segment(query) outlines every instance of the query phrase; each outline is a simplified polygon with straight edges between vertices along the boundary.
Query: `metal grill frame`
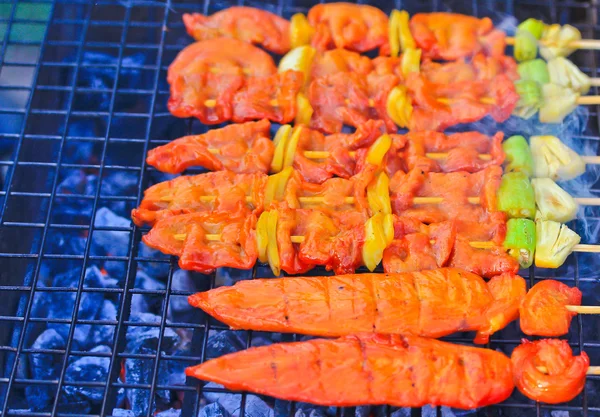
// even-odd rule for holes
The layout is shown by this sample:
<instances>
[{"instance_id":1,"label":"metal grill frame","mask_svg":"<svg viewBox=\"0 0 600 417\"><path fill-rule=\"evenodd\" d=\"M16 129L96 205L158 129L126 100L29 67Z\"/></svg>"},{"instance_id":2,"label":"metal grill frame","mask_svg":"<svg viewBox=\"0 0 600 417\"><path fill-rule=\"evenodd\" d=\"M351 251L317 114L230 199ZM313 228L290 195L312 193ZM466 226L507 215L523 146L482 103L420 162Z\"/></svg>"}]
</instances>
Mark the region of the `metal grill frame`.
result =
<instances>
[{"instance_id":1,"label":"metal grill frame","mask_svg":"<svg viewBox=\"0 0 600 417\"><path fill-rule=\"evenodd\" d=\"M138 164L112 165L106 162L109 145L134 144L143 155L151 148L168 141L152 137L154 125L167 118L173 119L164 106L169 91L162 87L169 61L183 45L180 41L184 34L180 13L191 11L211 13L234 4L260 6L260 2L220 1L216 4L206 0L201 3L192 0L138 1L33 0L5 2L0 5L5 7L0 24L5 26L0 52L0 91L24 92L24 106L0 108L0 115L13 115L21 122L17 130L0 134L0 141L10 141L12 149L9 159L0 161L0 166L6 173L0 196L0 243L0 291L9 300L8 307L0 307L0 362L8 363L7 373L0 378L0 415L29 415L38 417L70 415L58 412L58 394L50 412L16 412L10 403L15 391L26 385L53 385L59 394L64 386L79 385L101 388L105 395L98 416L111 415L120 388L150 390L150 399L158 389L185 391L182 416L198 415L204 385L188 377L187 386L157 384L160 361L177 360L192 365L205 360L210 331L227 329L205 316L200 322L171 322L167 320L167 310L171 296L188 296L188 292L171 290L171 286L177 263L175 258L152 259L138 256L140 237L148 230L135 227L96 227L91 219L89 225L56 223L51 220L58 199L92 201L92 219L105 201L124 201L133 206L139 204L143 191L149 184L149 174L152 170L141 156ZM600 34L598 3L554 0L498 0L441 2L434 0L419 3L381 0L372 3L388 12L393 7L411 12L446 10L449 5L454 11L481 16L493 10L517 16L519 20L532 16L559 23L576 23L586 38L598 38ZM588 404L587 390L600 391L600 377L589 377L585 392L572 403L566 405L548 406L513 397L507 403L478 410L478 415L510 415L513 410L521 410L523 415L543 416L550 410L567 410L573 415L600 415L600 404ZM112 353L101 354L73 350L73 338L76 326L83 324L115 326ZM69 358L85 356L107 357L110 361L109 376L106 382L71 382L64 379ZM119 298L117 321L82 320L77 317L84 292L116 293ZM38 353L62 356L62 365L58 380L50 381L17 378L17 364L29 355ZM39 287L38 280L44 261L79 261L82 267L78 287ZM107 260L124 262L126 272L122 287L113 289L85 288L83 280L86 267ZM75 293L75 303L71 319L33 318L32 311L35 296L51 293ZM61 323L70 325L65 349L35 349L27 346L28 328L37 323ZM124 352L126 329L134 326L159 327L158 354L135 354ZM60 175L70 169L82 169L99 175L94 195L57 194ZM129 250L127 256L93 256L90 252L94 232L111 231L129 233ZM163 297L161 321L155 324L132 322L129 317L131 299L135 293ZM146 290L134 287L138 263L151 261L170 264L166 290ZM46 253L45 247L55 230L70 230L88 234L83 254L71 255ZM140 173L136 195L106 196L101 193L103 174L114 170ZM150 384L129 384L118 382L121 361L128 358L145 359L154 362ZM165 328L193 329L192 349L186 357L160 354ZM62 162L66 147L71 141L92 142L100 148L96 162L77 164ZM568 337L574 348L591 352L592 364L600 364L600 340L585 339L584 321L592 318L578 316L575 323L576 334ZM77 117L104 118L106 126L105 135L92 137L70 136L68 126ZM115 72L112 88L78 87L80 72L86 68L109 68ZM110 98L107 111L80 111L74 105L77 93L109 94ZM287 18L297 12L306 12L311 2L288 0L267 0L263 6ZM125 68L150 72L152 80L150 88L132 89L121 85L120 75ZM87 48L117 48L116 64L81 64ZM136 138L121 137L110 129L116 118L141 120L145 131ZM118 94L141 95L147 100L148 110L144 112L118 112ZM18 25L44 25L44 35L42 41L14 41L10 32ZM1 72L10 67L32 71L32 86L15 86L4 82ZM156 51L155 63L124 67L123 62L126 49ZM57 120L62 116L62 134L30 133L31 124L46 117ZM21 4L45 5L51 8L49 21L18 17ZM587 74L598 76L597 53L580 51L575 54L577 62ZM40 48L38 61L24 62L10 58L8 52L19 46ZM120 41L89 41L88 34L97 27L121 30ZM598 143L600 125L597 108L591 108L588 128L581 140ZM63 47L75 50L75 62L54 61L48 58L47 50ZM60 70L73 72L69 85L42 82L42 76ZM573 255L573 278L564 278L578 286L582 282L594 283L598 277L580 277L578 255ZM11 221L14 211L41 211L42 219L33 221ZM49 161L38 161L30 155L37 145L55 147ZM46 106L33 100L36 94L65 95L60 104ZM156 35L158 42L130 42L129 33L140 30ZM199 133L206 129L196 121L178 120L183 133ZM518 344L519 340L494 337L491 343L492 348L505 348ZM50 180L49 190L42 190L34 184L46 170ZM98 12L103 10L122 10L121 18L100 18ZM532 268L528 271L530 285L542 277ZM34 191L20 190L28 174ZM354 410L337 408L337 416L352 415ZM242 394L240 415L245 415L246 394ZM207 287L214 288L216 276L206 277ZM448 340L470 343L472 339L455 337ZM251 346L252 332L246 332L246 346ZM390 415L391 407L383 407L384 414ZM259 274L255 267L252 272L253 279ZM296 340L296 336L288 335L285 340ZM14 249L12 239L20 240ZM58 30L72 25L73 30ZM594 321L591 325L600 327L600 322ZM410 414L421 414L420 408ZM290 415L296 412L292 404Z\"/></svg>"}]
</instances>

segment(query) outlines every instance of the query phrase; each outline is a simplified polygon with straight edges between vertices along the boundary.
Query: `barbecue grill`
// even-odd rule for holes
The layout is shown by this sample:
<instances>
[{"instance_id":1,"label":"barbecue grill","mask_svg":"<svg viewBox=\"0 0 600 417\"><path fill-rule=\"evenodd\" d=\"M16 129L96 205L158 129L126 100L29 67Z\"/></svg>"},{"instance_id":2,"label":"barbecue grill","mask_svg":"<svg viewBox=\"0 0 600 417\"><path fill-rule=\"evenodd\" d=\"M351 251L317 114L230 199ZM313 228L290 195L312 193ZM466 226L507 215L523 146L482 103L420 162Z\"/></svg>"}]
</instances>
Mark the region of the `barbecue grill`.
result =
<instances>
[{"instance_id":1,"label":"barbecue grill","mask_svg":"<svg viewBox=\"0 0 600 417\"><path fill-rule=\"evenodd\" d=\"M325 408L232 392L184 376L183 368L237 350L278 341L301 340L301 336L232 331L187 305L186 295L243 279L272 276L268 267L257 266L251 271L220 270L209 277L178 270L176 260L144 246L140 239L145 230L133 226L128 215L149 185L170 178L145 165L147 150L183 135L207 131L198 121L176 119L167 112L166 68L181 48L191 42L180 20L184 11L211 13L236 4L259 6L288 18L295 12L306 12L313 2L289 0L199 2L194 0L138 1L33 0L5 2L0 2L0 99L0 291L0 415L59 416L63 415L166 416L277 416L448 416L470 414L562 417L600 415L600 377L588 376L585 391L570 403L550 407L530 401L516 392L506 403L469 412L444 408L398 409L387 407ZM371 3L388 13L392 7L417 12L450 10L477 16L536 18L551 22L575 24L586 38L600 38L598 1L514 0L392 2L380 0ZM552 276L582 289L584 305L600 305L599 261L593 255L576 253L558 270L523 270L530 283ZM578 316L568 337L575 351L586 349L594 366L600 364L600 321L594 316ZM599 107L592 107L586 129L575 134L573 141L597 152L600 126ZM587 208L587 217L571 227L584 233L584 242L598 244L599 213ZM494 336L489 347L510 352L522 336L514 324ZM596 65L599 52L577 51L572 58L588 75L600 76ZM600 191L590 173L580 185L597 196ZM447 340L469 343L470 337L458 335Z\"/></svg>"}]
</instances>

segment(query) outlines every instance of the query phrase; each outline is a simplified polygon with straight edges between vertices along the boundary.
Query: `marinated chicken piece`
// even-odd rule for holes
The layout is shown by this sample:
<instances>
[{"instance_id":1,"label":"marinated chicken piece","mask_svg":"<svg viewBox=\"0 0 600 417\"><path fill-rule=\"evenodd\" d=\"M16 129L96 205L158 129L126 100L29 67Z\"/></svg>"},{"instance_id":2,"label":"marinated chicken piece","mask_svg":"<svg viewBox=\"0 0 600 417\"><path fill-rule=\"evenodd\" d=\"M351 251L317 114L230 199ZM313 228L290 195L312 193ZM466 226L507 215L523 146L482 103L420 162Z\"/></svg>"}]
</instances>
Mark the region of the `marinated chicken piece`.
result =
<instances>
[{"instance_id":1,"label":"marinated chicken piece","mask_svg":"<svg viewBox=\"0 0 600 417\"><path fill-rule=\"evenodd\" d=\"M495 57L504 55L505 45L505 33L494 28L492 21L488 18L480 18L459 14L438 12L440 13L420 13L413 15L410 21L410 29L418 48L422 49L424 57L437 60L453 61L462 58L472 57L480 53Z\"/></svg>"},{"instance_id":2,"label":"marinated chicken piece","mask_svg":"<svg viewBox=\"0 0 600 417\"><path fill-rule=\"evenodd\" d=\"M234 38L248 43L262 45L265 49L281 55L290 49L290 24L288 20L267 11L251 7L233 6L208 16L198 13L183 13L183 21L189 35L198 41L225 37Z\"/></svg>"},{"instance_id":3,"label":"marinated chicken piece","mask_svg":"<svg viewBox=\"0 0 600 417\"><path fill-rule=\"evenodd\" d=\"M518 317L518 308L525 293L525 282L520 276L506 275L492 279L489 284L476 275L453 268L443 268L429 271L406 273L339 275L326 277L289 278L242 281L233 286L223 287L189 296L190 304L203 310L232 328L326 336L342 336L364 332L373 332L385 334L410 334L428 337L439 337L462 331L479 331L487 337Z\"/></svg>"},{"instance_id":4,"label":"marinated chicken piece","mask_svg":"<svg viewBox=\"0 0 600 417\"><path fill-rule=\"evenodd\" d=\"M205 134L186 136L175 140L167 144L150 150L147 159L148 164L161 171L173 174L180 173L190 167L203 167L212 171L227 170L238 173L267 173L273 157L274 147L270 137L270 122L265 119L260 121L229 125L222 128L209 130Z\"/></svg>"},{"instance_id":5,"label":"marinated chicken piece","mask_svg":"<svg viewBox=\"0 0 600 417\"><path fill-rule=\"evenodd\" d=\"M233 97L233 107L232 122L241 123L246 121L266 118L272 121L283 124L293 121L296 114L296 97L303 85L303 74L296 71L285 71L285 72L266 77L256 77L248 78L243 87L236 92Z\"/></svg>"},{"instance_id":6,"label":"marinated chicken piece","mask_svg":"<svg viewBox=\"0 0 600 417\"><path fill-rule=\"evenodd\" d=\"M577 287L570 287L560 282L552 280L543 280L534 285L530 290L524 300L520 310L521 319L520 320L521 329L525 334L552 337L562 336L568 333L572 319L577 313L567 310L566 306L571 305L576 306L581 305L582 293Z\"/></svg>"},{"instance_id":7,"label":"marinated chicken piece","mask_svg":"<svg viewBox=\"0 0 600 417\"><path fill-rule=\"evenodd\" d=\"M307 16L310 24L316 31L312 39L312 45L319 50L338 48L347 49L358 52L365 52L388 44L388 18L382 11L375 7L363 4L341 3L317 4L311 8Z\"/></svg>"},{"instance_id":8,"label":"marinated chicken piece","mask_svg":"<svg viewBox=\"0 0 600 417\"><path fill-rule=\"evenodd\" d=\"M250 269L256 262L258 256L255 233L256 217L252 215L246 215L224 212L201 212L175 216L162 219L155 223L154 227L142 238L145 244L166 254L179 256L179 266L183 269L192 270L206 274L213 273L217 267L228 267L240 269ZM211 239L209 235L219 235L219 239Z\"/></svg>"},{"instance_id":9,"label":"marinated chicken piece","mask_svg":"<svg viewBox=\"0 0 600 417\"><path fill-rule=\"evenodd\" d=\"M515 348L511 356L514 375L514 383L521 393L533 400L553 404L567 402L573 399L583 390L590 361L588 355L582 351L579 356L573 356L571 348L566 340L550 339L545 339L532 342L524 339L521 345Z\"/></svg>"},{"instance_id":10,"label":"marinated chicken piece","mask_svg":"<svg viewBox=\"0 0 600 417\"><path fill-rule=\"evenodd\" d=\"M146 190L140 206L132 211L132 219L136 225L141 226L145 224L154 225L156 221L177 215L198 212L225 212L247 214L251 211L258 213L262 212L267 178L265 174L235 174L229 171L217 171L219 172L201 174L193 176L180 176L168 181L156 184ZM213 197L209 199L201 197Z\"/></svg>"}]
</instances>

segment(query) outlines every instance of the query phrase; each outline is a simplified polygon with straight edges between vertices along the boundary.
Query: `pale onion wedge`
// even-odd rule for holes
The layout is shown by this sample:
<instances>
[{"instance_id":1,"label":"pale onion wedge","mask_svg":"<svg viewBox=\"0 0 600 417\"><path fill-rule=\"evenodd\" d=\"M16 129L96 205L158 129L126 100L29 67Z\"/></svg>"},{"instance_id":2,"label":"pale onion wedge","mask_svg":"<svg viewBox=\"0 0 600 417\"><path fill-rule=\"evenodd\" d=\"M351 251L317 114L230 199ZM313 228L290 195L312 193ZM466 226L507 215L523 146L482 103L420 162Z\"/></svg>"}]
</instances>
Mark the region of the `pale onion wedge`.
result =
<instances>
[{"instance_id":1,"label":"pale onion wedge","mask_svg":"<svg viewBox=\"0 0 600 417\"><path fill-rule=\"evenodd\" d=\"M542 178L546 177L556 181L561 180L565 181L573 179L585 173L586 167L584 162L580 155L567 146L555 136L532 136L530 139L530 146L533 157L534 165L534 177Z\"/></svg>"},{"instance_id":2,"label":"pale onion wedge","mask_svg":"<svg viewBox=\"0 0 600 417\"><path fill-rule=\"evenodd\" d=\"M550 178L533 178L531 182L534 190L537 209L539 213L540 219L549 220L565 223L573 219L577 216L578 206L577 202L572 197Z\"/></svg>"},{"instance_id":3,"label":"pale onion wedge","mask_svg":"<svg viewBox=\"0 0 600 417\"><path fill-rule=\"evenodd\" d=\"M536 218L536 240L535 263L536 267L547 268L557 268L561 266L572 251L575 246L580 243L580 236L565 225L558 222Z\"/></svg>"},{"instance_id":4,"label":"pale onion wedge","mask_svg":"<svg viewBox=\"0 0 600 417\"><path fill-rule=\"evenodd\" d=\"M542 86L543 102L539 111L539 119L541 123L562 123L565 117L571 113L577 106L577 101L579 94L572 89L555 84L549 83Z\"/></svg>"},{"instance_id":5,"label":"pale onion wedge","mask_svg":"<svg viewBox=\"0 0 600 417\"><path fill-rule=\"evenodd\" d=\"M562 26L558 24L553 24L551 25L547 25L540 40L540 55L547 61L557 57L564 57L569 55L576 49L570 45L575 41L581 40L582 37L580 31L571 25L566 25Z\"/></svg>"},{"instance_id":6,"label":"pale onion wedge","mask_svg":"<svg viewBox=\"0 0 600 417\"><path fill-rule=\"evenodd\" d=\"M548 61L547 66L549 74L550 82L561 86L570 88L580 94L586 94L589 92L591 85L590 77L585 74L569 60L563 57L557 57Z\"/></svg>"}]
</instances>

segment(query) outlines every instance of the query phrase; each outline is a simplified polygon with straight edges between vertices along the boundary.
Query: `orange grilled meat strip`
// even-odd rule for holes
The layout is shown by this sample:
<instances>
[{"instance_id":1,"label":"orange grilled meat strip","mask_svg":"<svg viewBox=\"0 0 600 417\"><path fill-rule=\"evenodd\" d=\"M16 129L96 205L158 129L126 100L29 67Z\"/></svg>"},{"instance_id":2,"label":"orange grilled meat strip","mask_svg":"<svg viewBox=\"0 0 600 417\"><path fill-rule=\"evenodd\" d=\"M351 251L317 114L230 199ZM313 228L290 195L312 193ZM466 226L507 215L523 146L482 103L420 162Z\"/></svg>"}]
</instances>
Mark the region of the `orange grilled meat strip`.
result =
<instances>
[{"instance_id":1,"label":"orange grilled meat strip","mask_svg":"<svg viewBox=\"0 0 600 417\"><path fill-rule=\"evenodd\" d=\"M409 334L436 338L463 331L478 331L478 342L485 343L490 335L518 317L519 306L526 292L525 280L515 275L504 275L495 277L488 283L478 276L462 270L451 268L443 268L423 272L401 273L340 275L327 277L314 277L271 279L242 281L233 286L219 288L190 296L189 302L234 329L297 333L320 336L343 336L356 333Z\"/></svg>"},{"instance_id":2,"label":"orange grilled meat strip","mask_svg":"<svg viewBox=\"0 0 600 417\"><path fill-rule=\"evenodd\" d=\"M290 23L285 19L267 11L251 7L235 6L230 7L208 16L198 13L183 13L183 21L189 35L198 41L202 41L216 38L227 37L238 39L242 41L263 46L267 50L280 54L287 52L290 48Z\"/></svg>"},{"instance_id":3,"label":"orange grilled meat strip","mask_svg":"<svg viewBox=\"0 0 600 417\"><path fill-rule=\"evenodd\" d=\"M148 151L147 163L163 172L175 174L180 173L191 167L200 166L212 171L226 170L238 173L268 172L274 152L274 145L270 138L271 123L265 119L256 122L229 125L222 128L209 130L205 134L186 136L175 140L167 144ZM216 149L218 153L210 152Z\"/></svg>"},{"instance_id":4,"label":"orange grilled meat strip","mask_svg":"<svg viewBox=\"0 0 600 417\"><path fill-rule=\"evenodd\" d=\"M414 336L380 335L369 334L349 336L333 340L319 339L309 341L265 346L231 354L186 369L186 375L221 384L232 390L249 391L282 399L307 402L323 405L342 406L389 404L393 406L418 407L428 404L470 409L500 402L506 399L513 390L511 362L505 355L491 350L458 345Z\"/></svg>"},{"instance_id":5,"label":"orange grilled meat strip","mask_svg":"<svg viewBox=\"0 0 600 417\"><path fill-rule=\"evenodd\" d=\"M369 5L345 3L318 4L312 7L307 15L308 21L315 30L311 43L316 49L321 50L336 48L342 48L360 52L365 52L377 48L385 47L388 43L388 18L380 9Z\"/></svg>"},{"instance_id":6,"label":"orange grilled meat strip","mask_svg":"<svg viewBox=\"0 0 600 417\"><path fill-rule=\"evenodd\" d=\"M566 305L581 305L582 293L578 288L568 286L560 282L551 280L543 280L536 284L524 299L521 309L521 328L524 333L530 335L538 335L551 337L564 335L568 333L572 318L577 314L566 309Z\"/></svg>"},{"instance_id":7,"label":"orange grilled meat strip","mask_svg":"<svg viewBox=\"0 0 600 417\"><path fill-rule=\"evenodd\" d=\"M530 342L524 339L521 345L514 349L511 359L513 365L514 381L519 391L531 399L551 404L561 403L570 401L582 391L585 385L586 375L590 361L588 355L582 351L579 356L573 356L571 348L566 340L547 339ZM543 371L538 368L544 367Z\"/></svg>"},{"instance_id":8,"label":"orange grilled meat strip","mask_svg":"<svg viewBox=\"0 0 600 417\"><path fill-rule=\"evenodd\" d=\"M505 33L494 28L492 21L488 18L480 18L459 14L438 12L440 13L421 13L413 15L410 21L410 28L417 47L422 49L424 57L432 59L449 61L472 56L479 53L483 53L490 56L500 56L504 54L505 46Z\"/></svg>"}]
</instances>

